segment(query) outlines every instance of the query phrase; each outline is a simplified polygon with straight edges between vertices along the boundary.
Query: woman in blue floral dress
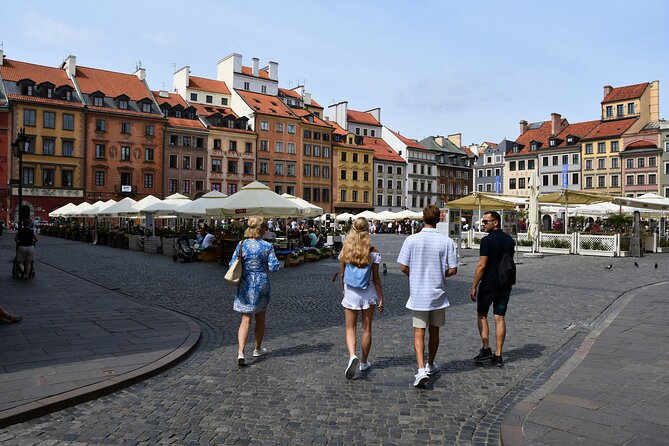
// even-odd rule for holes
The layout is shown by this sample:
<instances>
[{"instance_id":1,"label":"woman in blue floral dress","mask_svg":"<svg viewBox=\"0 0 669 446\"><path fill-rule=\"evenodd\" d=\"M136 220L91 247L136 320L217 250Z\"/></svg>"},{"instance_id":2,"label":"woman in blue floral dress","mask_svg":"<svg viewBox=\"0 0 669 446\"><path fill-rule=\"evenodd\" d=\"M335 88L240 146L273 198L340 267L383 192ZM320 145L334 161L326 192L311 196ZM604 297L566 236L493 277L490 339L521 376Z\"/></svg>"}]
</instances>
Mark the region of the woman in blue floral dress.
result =
<instances>
[{"instance_id":1,"label":"woman in blue floral dress","mask_svg":"<svg viewBox=\"0 0 669 446\"><path fill-rule=\"evenodd\" d=\"M262 345L265 328L265 318L270 296L270 283L267 271L277 271L280 265L271 244L263 240L262 237L267 228L262 217L252 215L248 220L248 227L244 234L245 239L241 243L243 270L235 295L233 309L241 314L241 320L238 332L238 366L246 366L244 350L250 328L252 316L255 315L255 347L253 357L264 356L268 351ZM240 245L238 244L229 265L230 267L238 256Z\"/></svg>"}]
</instances>

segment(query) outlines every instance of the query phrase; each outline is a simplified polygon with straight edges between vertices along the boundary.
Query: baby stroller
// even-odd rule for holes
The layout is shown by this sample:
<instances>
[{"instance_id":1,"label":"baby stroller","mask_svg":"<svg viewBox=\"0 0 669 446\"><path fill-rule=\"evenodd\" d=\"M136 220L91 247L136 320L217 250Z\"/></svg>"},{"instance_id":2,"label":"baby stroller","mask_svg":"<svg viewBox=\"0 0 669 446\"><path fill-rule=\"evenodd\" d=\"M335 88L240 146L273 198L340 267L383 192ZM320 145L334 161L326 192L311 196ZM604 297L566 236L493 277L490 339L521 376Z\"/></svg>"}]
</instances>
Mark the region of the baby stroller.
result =
<instances>
[{"instance_id":1,"label":"baby stroller","mask_svg":"<svg viewBox=\"0 0 669 446\"><path fill-rule=\"evenodd\" d=\"M19 267L18 254L18 242L16 246L15 256L12 261L12 278L17 279L22 277L22 273ZM28 277L31 279L35 278L35 274L34 259L31 263L31 270Z\"/></svg>"},{"instance_id":2,"label":"baby stroller","mask_svg":"<svg viewBox=\"0 0 669 446\"><path fill-rule=\"evenodd\" d=\"M197 261L199 253L193 250L190 244L190 241L187 235L183 235L174 240L174 247L175 253L172 258L175 263L178 259L182 259L182 263L188 263L192 261Z\"/></svg>"}]
</instances>

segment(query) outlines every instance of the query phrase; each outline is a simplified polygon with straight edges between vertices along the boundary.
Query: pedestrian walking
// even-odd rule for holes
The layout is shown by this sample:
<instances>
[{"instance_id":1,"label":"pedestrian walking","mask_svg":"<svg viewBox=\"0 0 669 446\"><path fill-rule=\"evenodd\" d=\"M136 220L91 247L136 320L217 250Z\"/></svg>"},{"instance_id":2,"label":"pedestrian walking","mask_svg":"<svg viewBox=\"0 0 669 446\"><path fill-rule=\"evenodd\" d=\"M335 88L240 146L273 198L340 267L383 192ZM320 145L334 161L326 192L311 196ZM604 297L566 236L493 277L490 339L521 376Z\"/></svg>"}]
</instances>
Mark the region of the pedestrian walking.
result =
<instances>
[{"instance_id":1,"label":"pedestrian walking","mask_svg":"<svg viewBox=\"0 0 669 446\"><path fill-rule=\"evenodd\" d=\"M382 313L384 306L384 300L382 286L379 274L379 265L381 261L381 256L377 249L372 246L369 230L369 222L363 217L355 218L346 238L340 256L343 297L342 303L345 313L345 337L349 358L345 373L346 379L352 379L358 366L361 372L367 371L372 365L368 358L372 342L372 323L375 307ZM362 339L361 344L361 363L356 354L357 322L359 313L361 316Z\"/></svg>"},{"instance_id":2,"label":"pedestrian walking","mask_svg":"<svg viewBox=\"0 0 669 446\"><path fill-rule=\"evenodd\" d=\"M262 345L265 330L266 314L270 298L270 283L268 271L278 271L280 264L274 252L273 246L262 238L267 228L262 217L258 216L250 216L248 220L248 226L244 234L245 239L239 243L229 263L230 268L241 252L242 275L238 285L234 300L233 309L241 314L241 319L238 331L238 352L237 361L239 366L247 365L244 354L244 350L253 316L255 316L255 348L253 352L253 357L263 356L269 352Z\"/></svg>"},{"instance_id":3,"label":"pedestrian walking","mask_svg":"<svg viewBox=\"0 0 669 446\"><path fill-rule=\"evenodd\" d=\"M505 252L513 259L514 249L515 244L512 238L501 229L501 218L499 213L495 211L485 212L481 222L482 228L489 234L481 239L479 261L476 268L470 295L471 299L477 303L477 324L483 346L473 360L478 363L490 361L493 366L500 367L504 365L502 354L506 331L505 316L512 288L511 284L500 283L499 272ZM495 325L495 334L496 342L494 355L490 346L489 335L488 312L491 305L493 306L493 314Z\"/></svg>"},{"instance_id":4,"label":"pedestrian walking","mask_svg":"<svg viewBox=\"0 0 669 446\"><path fill-rule=\"evenodd\" d=\"M18 264L19 271L22 277L27 280L30 276L32 268L32 263L35 258L35 251L34 246L37 241L37 237L34 230L30 227L31 223L30 219L25 219L22 226L15 235L15 242L18 244L16 260Z\"/></svg>"},{"instance_id":5,"label":"pedestrian walking","mask_svg":"<svg viewBox=\"0 0 669 446\"><path fill-rule=\"evenodd\" d=\"M421 387L429 381L429 376L439 372L435 360L439 344L439 330L445 323L445 308L449 306L446 290L446 279L456 274L459 265L455 245L451 238L437 231L436 226L440 219L440 209L434 205L428 205L423 211L425 226L423 230L416 234L406 237L397 260L401 267L401 271L409 277L410 294L406 307L412 310L414 345L418 369L414 379L414 387ZM428 361L425 365L424 353L425 330L429 330Z\"/></svg>"}]
</instances>

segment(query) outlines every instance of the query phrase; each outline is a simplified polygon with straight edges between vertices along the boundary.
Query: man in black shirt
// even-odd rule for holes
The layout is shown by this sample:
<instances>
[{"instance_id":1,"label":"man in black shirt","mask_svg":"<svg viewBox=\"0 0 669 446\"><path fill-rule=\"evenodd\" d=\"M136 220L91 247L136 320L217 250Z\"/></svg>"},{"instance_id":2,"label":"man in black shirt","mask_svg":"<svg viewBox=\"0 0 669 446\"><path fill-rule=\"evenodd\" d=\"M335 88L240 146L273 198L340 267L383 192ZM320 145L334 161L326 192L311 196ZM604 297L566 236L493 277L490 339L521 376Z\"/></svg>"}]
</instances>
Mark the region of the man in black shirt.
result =
<instances>
[{"instance_id":1,"label":"man in black shirt","mask_svg":"<svg viewBox=\"0 0 669 446\"><path fill-rule=\"evenodd\" d=\"M480 226L489 234L482 238L480 246L480 258L476 268L470 295L472 301L477 301L477 323L483 346L474 360L479 363L490 360L492 365L498 367L503 367L502 351L506 333L505 314L511 291L511 286L502 286L498 279L498 270L503 253L507 252L513 258L515 244L512 238L501 230L501 218L499 213L495 211L485 212ZM492 304L496 335L496 346L494 355L489 343L489 328L487 314Z\"/></svg>"}]
</instances>

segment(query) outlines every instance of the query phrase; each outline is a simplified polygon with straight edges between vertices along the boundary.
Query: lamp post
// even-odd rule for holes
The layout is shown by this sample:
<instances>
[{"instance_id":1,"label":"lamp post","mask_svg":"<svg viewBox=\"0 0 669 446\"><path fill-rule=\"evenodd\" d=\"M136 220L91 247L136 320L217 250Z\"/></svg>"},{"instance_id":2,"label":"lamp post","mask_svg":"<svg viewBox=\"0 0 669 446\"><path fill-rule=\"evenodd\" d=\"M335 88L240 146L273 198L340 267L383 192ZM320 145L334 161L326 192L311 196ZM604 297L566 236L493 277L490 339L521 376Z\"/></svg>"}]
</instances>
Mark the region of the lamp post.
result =
<instances>
[{"instance_id":1,"label":"lamp post","mask_svg":"<svg viewBox=\"0 0 669 446\"><path fill-rule=\"evenodd\" d=\"M19 179L18 184L18 227L20 228L24 219L27 218L26 213L24 209L22 196L23 176L23 154L29 152L29 140L25 134L25 128L21 128L14 143L11 144L13 154L18 160Z\"/></svg>"}]
</instances>

